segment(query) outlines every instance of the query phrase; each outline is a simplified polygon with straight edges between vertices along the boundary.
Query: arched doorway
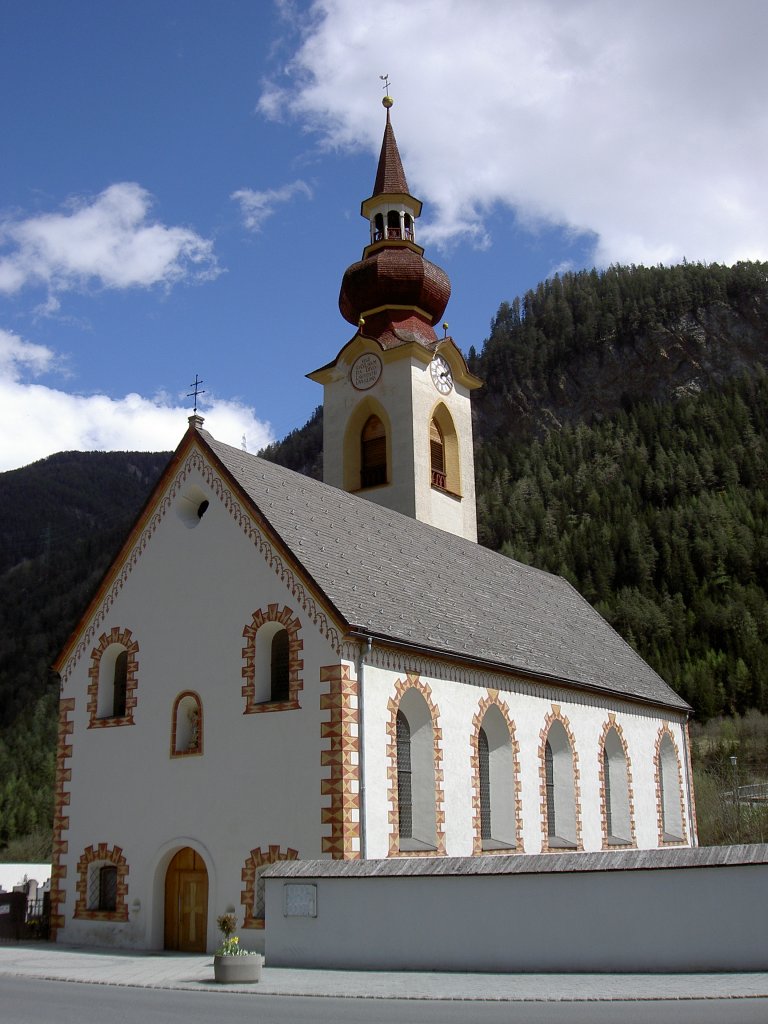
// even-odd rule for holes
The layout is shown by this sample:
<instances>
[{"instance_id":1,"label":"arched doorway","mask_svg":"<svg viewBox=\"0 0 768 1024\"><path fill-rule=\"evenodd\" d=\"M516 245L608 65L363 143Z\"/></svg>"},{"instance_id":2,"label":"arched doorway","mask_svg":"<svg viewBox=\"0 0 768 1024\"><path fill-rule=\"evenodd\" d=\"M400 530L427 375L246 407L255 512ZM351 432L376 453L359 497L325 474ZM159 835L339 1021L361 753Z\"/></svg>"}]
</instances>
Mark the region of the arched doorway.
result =
<instances>
[{"instance_id":1,"label":"arched doorway","mask_svg":"<svg viewBox=\"0 0 768 1024\"><path fill-rule=\"evenodd\" d=\"M208 876L204 861L192 848L183 848L176 853L167 869L165 883L165 906L164 945L165 949L189 952L205 952L207 936Z\"/></svg>"}]
</instances>

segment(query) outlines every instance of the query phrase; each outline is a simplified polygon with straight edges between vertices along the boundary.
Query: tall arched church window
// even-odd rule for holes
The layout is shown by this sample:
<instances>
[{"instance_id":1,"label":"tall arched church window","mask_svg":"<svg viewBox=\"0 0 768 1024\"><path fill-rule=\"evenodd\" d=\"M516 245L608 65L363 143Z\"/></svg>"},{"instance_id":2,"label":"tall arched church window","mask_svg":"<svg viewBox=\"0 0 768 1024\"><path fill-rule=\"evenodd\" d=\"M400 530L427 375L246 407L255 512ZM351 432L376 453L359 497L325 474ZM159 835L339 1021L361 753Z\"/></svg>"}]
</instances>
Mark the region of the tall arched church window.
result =
<instances>
[{"instance_id":1,"label":"tall arched church window","mask_svg":"<svg viewBox=\"0 0 768 1024\"><path fill-rule=\"evenodd\" d=\"M371 415L364 424L361 435L361 474L360 487L365 488L380 485L387 483L387 468L386 431L380 418L375 415Z\"/></svg>"},{"instance_id":2,"label":"tall arched church window","mask_svg":"<svg viewBox=\"0 0 768 1024\"><path fill-rule=\"evenodd\" d=\"M402 711L398 711L396 720L397 738L397 778L398 800L399 830L400 838L412 839L413 828L412 817L412 780L411 757L411 739L409 723Z\"/></svg>"},{"instance_id":3,"label":"tall arched church window","mask_svg":"<svg viewBox=\"0 0 768 1024\"><path fill-rule=\"evenodd\" d=\"M271 694L270 701L275 702L289 700L289 636L286 629L280 629L274 635L271 642L270 664Z\"/></svg>"},{"instance_id":4,"label":"tall arched church window","mask_svg":"<svg viewBox=\"0 0 768 1024\"><path fill-rule=\"evenodd\" d=\"M430 454L432 485L444 489L446 488L446 478L445 445L442 431L434 418L430 422Z\"/></svg>"},{"instance_id":5,"label":"tall arched church window","mask_svg":"<svg viewBox=\"0 0 768 1024\"><path fill-rule=\"evenodd\" d=\"M382 213L376 213L374 220L374 227L373 240L374 242L383 240L384 236L384 219Z\"/></svg>"},{"instance_id":6,"label":"tall arched church window","mask_svg":"<svg viewBox=\"0 0 768 1024\"><path fill-rule=\"evenodd\" d=\"M478 749L481 817L481 838L484 844L492 839L491 812L490 754L488 740L485 731L482 727L478 734Z\"/></svg>"},{"instance_id":7,"label":"tall arched church window","mask_svg":"<svg viewBox=\"0 0 768 1024\"><path fill-rule=\"evenodd\" d=\"M551 724L547 737L544 753L544 769L546 789L546 829L547 845L550 849L565 848L576 848L578 841L574 757L569 737L561 721L555 719Z\"/></svg>"},{"instance_id":8,"label":"tall arched church window","mask_svg":"<svg viewBox=\"0 0 768 1024\"><path fill-rule=\"evenodd\" d=\"M633 833L631 817L629 771L625 748L616 728L612 727L606 732L602 752L602 777L605 813L604 824L604 840L607 845L627 845L633 843Z\"/></svg>"},{"instance_id":9,"label":"tall arched church window","mask_svg":"<svg viewBox=\"0 0 768 1024\"><path fill-rule=\"evenodd\" d=\"M403 221L404 225L404 230L406 240L413 240L414 236L413 226L413 222L410 214L406 213L405 212Z\"/></svg>"},{"instance_id":10,"label":"tall arched church window","mask_svg":"<svg viewBox=\"0 0 768 1024\"><path fill-rule=\"evenodd\" d=\"M547 834L550 839L557 836L555 795L554 772L554 758L551 744L547 741L545 749L546 804L547 814Z\"/></svg>"},{"instance_id":11,"label":"tall arched church window","mask_svg":"<svg viewBox=\"0 0 768 1024\"><path fill-rule=\"evenodd\" d=\"M400 852L433 851L437 849L436 778L435 771L435 747L433 723L430 710L422 695L415 688L405 691L396 718L396 741L399 848Z\"/></svg>"},{"instance_id":12,"label":"tall arched church window","mask_svg":"<svg viewBox=\"0 0 768 1024\"><path fill-rule=\"evenodd\" d=\"M682 842L685 838L682 804L681 773L677 752L669 732L664 731L658 745L657 770L661 825L661 842Z\"/></svg>"},{"instance_id":13,"label":"tall arched church window","mask_svg":"<svg viewBox=\"0 0 768 1024\"><path fill-rule=\"evenodd\" d=\"M477 741L480 839L482 850L515 849L516 843L515 768L512 740L509 726L498 706L491 705L486 711L477 734Z\"/></svg>"},{"instance_id":14,"label":"tall arched church window","mask_svg":"<svg viewBox=\"0 0 768 1024\"><path fill-rule=\"evenodd\" d=\"M387 239L399 239L401 236L400 221L400 215L398 211L394 210L390 210L387 215Z\"/></svg>"}]
</instances>

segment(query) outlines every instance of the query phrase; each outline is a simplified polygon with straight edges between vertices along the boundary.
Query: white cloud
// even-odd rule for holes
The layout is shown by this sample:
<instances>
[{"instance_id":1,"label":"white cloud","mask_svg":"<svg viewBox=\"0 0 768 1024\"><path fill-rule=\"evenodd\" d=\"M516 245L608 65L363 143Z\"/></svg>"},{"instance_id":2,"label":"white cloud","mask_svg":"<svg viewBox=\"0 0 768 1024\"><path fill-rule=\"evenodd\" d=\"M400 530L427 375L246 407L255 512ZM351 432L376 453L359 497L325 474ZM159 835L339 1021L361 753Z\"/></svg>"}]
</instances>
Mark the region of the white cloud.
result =
<instances>
[{"instance_id":1,"label":"white cloud","mask_svg":"<svg viewBox=\"0 0 768 1024\"><path fill-rule=\"evenodd\" d=\"M43 285L53 292L82 288L94 283L106 288L121 289L162 284L168 286L185 279L207 279L218 274L212 243L188 228L167 226L150 220L151 196L137 183L123 182L112 185L93 198L71 201L64 212L46 213L21 219L6 217L0 226L0 275L0 292L11 294L28 285Z\"/></svg>"},{"instance_id":2,"label":"white cloud","mask_svg":"<svg viewBox=\"0 0 768 1024\"><path fill-rule=\"evenodd\" d=\"M318 132L326 146L364 146L378 152L383 120L375 115L380 73L389 73L395 104L393 119L411 190L427 202L420 240L444 244L463 239L487 245L491 211L506 207L524 224L552 223L595 234L597 262L720 261L768 257L768 197L763 174L768 162L768 66L763 49L768 32L768 6L760 0L739 0L732 4L702 4L697 0L647 0L640 4L617 4L612 0L474 0L390 0L385 6L372 0L316 0L299 48L282 78L266 85L258 108L267 117L287 112Z\"/></svg>"},{"instance_id":3,"label":"white cloud","mask_svg":"<svg viewBox=\"0 0 768 1024\"><path fill-rule=\"evenodd\" d=\"M309 186L303 180L298 180L275 189L259 191L248 189L241 189L232 193L230 198L238 201L245 226L249 230L256 232L260 231L265 220L272 216L276 212L276 207L291 200L297 195L302 195L309 199L313 196Z\"/></svg>"},{"instance_id":4,"label":"white cloud","mask_svg":"<svg viewBox=\"0 0 768 1024\"><path fill-rule=\"evenodd\" d=\"M56 368L56 356L48 348L25 341L13 333L0 329L0 403L4 416L3 443L0 449L0 472L20 467L58 451L71 450L124 450L161 451L175 449L187 427L187 419L191 410L177 399L162 394L149 398L134 393L117 398L104 395L75 395L29 380ZM258 419L254 410L238 401L213 397L201 411L205 418L205 426L221 441L239 447L244 435L249 451L254 452L274 440L270 425Z\"/></svg>"}]
</instances>

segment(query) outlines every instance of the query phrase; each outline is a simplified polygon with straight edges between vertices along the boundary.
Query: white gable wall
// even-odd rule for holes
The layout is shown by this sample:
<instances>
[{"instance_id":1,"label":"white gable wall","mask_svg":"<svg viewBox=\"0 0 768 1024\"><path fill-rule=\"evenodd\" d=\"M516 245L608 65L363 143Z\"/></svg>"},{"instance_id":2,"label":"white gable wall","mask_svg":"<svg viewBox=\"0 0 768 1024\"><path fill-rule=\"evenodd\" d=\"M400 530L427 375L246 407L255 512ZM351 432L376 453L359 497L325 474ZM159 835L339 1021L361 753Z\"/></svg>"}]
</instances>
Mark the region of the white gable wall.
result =
<instances>
[{"instance_id":1,"label":"white gable wall","mask_svg":"<svg viewBox=\"0 0 768 1024\"><path fill-rule=\"evenodd\" d=\"M201 854L209 872L208 949L216 943L215 918L232 905L242 922L241 871L251 850L275 845L296 850L299 856L322 856L322 837L329 832L321 823L320 666L338 663L338 656L291 592L291 579L283 582L239 526L201 473L192 471L163 516L64 683L62 696L74 698L69 816L67 864L64 941L142 947L163 947L163 875L173 853L187 845ZM303 690L298 694L301 709L244 715L243 632L256 610L272 605L290 608L300 623ZM134 724L89 729L88 696L90 654L99 636L113 627L129 631L138 645L138 679ZM121 847L128 866L128 923L71 919L76 905L77 861L85 849L100 843ZM194 690L202 701L203 754L171 758L172 709L178 693ZM204 494L211 504L203 517L190 527L179 512L189 491ZM261 937L244 932L243 942Z\"/></svg>"}]
</instances>

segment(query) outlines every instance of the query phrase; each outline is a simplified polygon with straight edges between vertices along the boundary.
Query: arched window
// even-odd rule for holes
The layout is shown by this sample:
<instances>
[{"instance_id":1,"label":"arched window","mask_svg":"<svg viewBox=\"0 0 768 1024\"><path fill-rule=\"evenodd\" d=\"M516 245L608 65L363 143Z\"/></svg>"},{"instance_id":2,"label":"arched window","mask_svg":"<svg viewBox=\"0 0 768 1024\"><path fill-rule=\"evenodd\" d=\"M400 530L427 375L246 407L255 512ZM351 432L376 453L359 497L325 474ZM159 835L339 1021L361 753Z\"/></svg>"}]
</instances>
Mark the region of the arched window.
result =
<instances>
[{"instance_id":1,"label":"arched window","mask_svg":"<svg viewBox=\"0 0 768 1024\"><path fill-rule=\"evenodd\" d=\"M665 729L658 744L657 770L661 825L661 842L683 842L685 837L682 808L682 796L680 766L675 745L670 734Z\"/></svg>"},{"instance_id":2,"label":"arched window","mask_svg":"<svg viewBox=\"0 0 768 1024\"><path fill-rule=\"evenodd\" d=\"M136 676L137 665L136 654L139 645L132 641L129 631L112 630L110 634L101 637L99 646L93 652L90 672L89 699L90 726L95 726L131 724L132 720L132 709L135 704Z\"/></svg>"},{"instance_id":3,"label":"arched window","mask_svg":"<svg viewBox=\"0 0 768 1024\"><path fill-rule=\"evenodd\" d=\"M384 221L382 213L376 213L374 220L374 229L372 241L376 242L382 240L384 237Z\"/></svg>"},{"instance_id":4,"label":"arched window","mask_svg":"<svg viewBox=\"0 0 768 1024\"><path fill-rule=\"evenodd\" d=\"M604 826L604 840L607 845L625 845L633 843L633 834L630 809L629 776L627 759L624 746L616 728L612 727L607 732L603 743L602 758L602 776L605 813Z\"/></svg>"},{"instance_id":5,"label":"arched window","mask_svg":"<svg viewBox=\"0 0 768 1024\"><path fill-rule=\"evenodd\" d=\"M414 236L413 227L413 222L410 214L405 212L404 217L404 235L407 240L413 240Z\"/></svg>"},{"instance_id":6,"label":"arched window","mask_svg":"<svg viewBox=\"0 0 768 1024\"><path fill-rule=\"evenodd\" d=\"M514 849L516 845L515 774L514 756L509 727L498 707L492 704L485 713L477 738L479 799L480 805L480 837L482 850Z\"/></svg>"},{"instance_id":7,"label":"arched window","mask_svg":"<svg viewBox=\"0 0 768 1024\"><path fill-rule=\"evenodd\" d=\"M387 483L387 467L386 434L384 425L379 417L372 414L366 421L361 432L361 471L360 487L365 488L380 485Z\"/></svg>"},{"instance_id":8,"label":"arched window","mask_svg":"<svg viewBox=\"0 0 768 1024\"><path fill-rule=\"evenodd\" d=\"M431 713L424 697L413 687L406 691L402 697L396 719L396 740L399 851L433 851L437 849L436 791L434 732Z\"/></svg>"},{"instance_id":9,"label":"arched window","mask_svg":"<svg viewBox=\"0 0 768 1024\"><path fill-rule=\"evenodd\" d=\"M430 424L430 453L432 485L444 489L446 488L445 449L443 435L441 429L433 417Z\"/></svg>"},{"instance_id":10,"label":"arched window","mask_svg":"<svg viewBox=\"0 0 768 1024\"><path fill-rule=\"evenodd\" d=\"M289 635L285 628L279 630L272 636L270 659L270 673L271 691L270 700L274 702L289 700Z\"/></svg>"},{"instance_id":11,"label":"arched window","mask_svg":"<svg viewBox=\"0 0 768 1024\"><path fill-rule=\"evenodd\" d=\"M545 805L547 846L552 849L561 848L576 848L578 840L573 753L568 735L562 723L556 719L551 724L547 737L544 753L544 766L546 790L546 800Z\"/></svg>"},{"instance_id":12,"label":"arched window","mask_svg":"<svg viewBox=\"0 0 768 1024\"><path fill-rule=\"evenodd\" d=\"M400 213L396 210L389 210L387 216L387 239L398 239L401 237L400 218Z\"/></svg>"},{"instance_id":13,"label":"arched window","mask_svg":"<svg viewBox=\"0 0 768 1024\"><path fill-rule=\"evenodd\" d=\"M434 410L429 427L429 450L431 486L448 492L458 498L461 494L459 450L458 435L451 415L444 403L440 402Z\"/></svg>"},{"instance_id":14,"label":"arched window","mask_svg":"<svg viewBox=\"0 0 768 1024\"><path fill-rule=\"evenodd\" d=\"M492 839L491 812L490 754L488 740L485 731L482 727L478 734L479 781L481 816L481 838L483 842L483 846Z\"/></svg>"},{"instance_id":15,"label":"arched window","mask_svg":"<svg viewBox=\"0 0 768 1024\"><path fill-rule=\"evenodd\" d=\"M244 661L242 676L246 680L241 692L246 700L244 714L275 712L300 708L299 695L303 685L302 675L303 663L301 656L303 645L300 620L294 616L292 609L274 603L253 613L252 622L243 628L243 637L247 640L242 652Z\"/></svg>"},{"instance_id":16,"label":"arched window","mask_svg":"<svg viewBox=\"0 0 768 1024\"><path fill-rule=\"evenodd\" d=\"M201 702L198 695L189 690L177 696L173 710L171 755L175 757L188 755L203 754L203 719Z\"/></svg>"},{"instance_id":17,"label":"arched window","mask_svg":"<svg viewBox=\"0 0 768 1024\"><path fill-rule=\"evenodd\" d=\"M122 650L117 657L115 661L112 689L113 700L112 705L112 713L111 717L124 717L126 713L127 680L128 662L128 651Z\"/></svg>"},{"instance_id":18,"label":"arched window","mask_svg":"<svg viewBox=\"0 0 768 1024\"><path fill-rule=\"evenodd\" d=\"M411 740L410 729L407 718L402 711L398 711L396 720L397 734L397 777L398 799L399 831L401 839L411 839L413 832L412 812L411 757Z\"/></svg>"}]
</instances>

